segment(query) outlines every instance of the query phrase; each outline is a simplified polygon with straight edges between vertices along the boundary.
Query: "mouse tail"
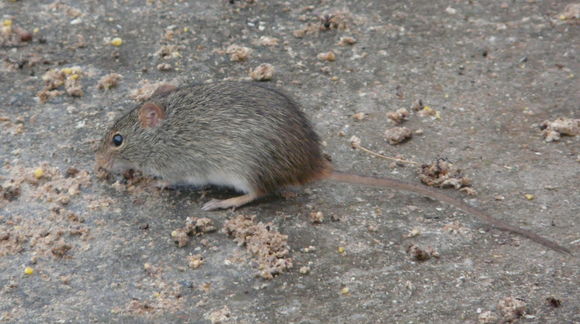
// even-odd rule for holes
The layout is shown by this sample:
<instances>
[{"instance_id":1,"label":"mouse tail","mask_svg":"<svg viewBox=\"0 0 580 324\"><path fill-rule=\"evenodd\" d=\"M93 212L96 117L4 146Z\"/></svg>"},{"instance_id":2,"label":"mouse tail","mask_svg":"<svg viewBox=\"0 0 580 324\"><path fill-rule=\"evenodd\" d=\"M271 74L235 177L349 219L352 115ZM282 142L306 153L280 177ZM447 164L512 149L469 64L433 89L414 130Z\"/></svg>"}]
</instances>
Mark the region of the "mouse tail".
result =
<instances>
[{"instance_id":1,"label":"mouse tail","mask_svg":"<svg viewBox=\"0 0 580 324\"><path fill-rule=\"evenodd\" d=\"M570 250L554 242L534 233L509 224L501 220L495 218L467 204L460 200L451 197L436 190L418 185L409 183L395 179L389 178L383 178L367 176L363 176L337 171L333 171L327 177L327 179L339 182L378 187L393 189L402 190L418 194L447 203L463 211L474 215L485 221L492 226L503 231L515 233L554 250L561 253L572 255Z\"/></svg>"}]
</instances>

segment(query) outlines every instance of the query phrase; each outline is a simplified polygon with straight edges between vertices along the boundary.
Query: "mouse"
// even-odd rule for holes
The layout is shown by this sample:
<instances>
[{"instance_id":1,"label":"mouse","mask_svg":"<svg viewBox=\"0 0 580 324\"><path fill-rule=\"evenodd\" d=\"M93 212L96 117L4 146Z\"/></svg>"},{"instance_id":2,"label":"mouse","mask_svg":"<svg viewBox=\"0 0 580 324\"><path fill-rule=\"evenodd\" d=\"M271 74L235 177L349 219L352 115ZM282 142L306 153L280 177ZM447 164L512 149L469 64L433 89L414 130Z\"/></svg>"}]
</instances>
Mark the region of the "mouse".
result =
<instances>
[{"instance_id":1,"label":"mouse","mask_svg":"<svg viewBox=\"0 0 580 324\"><path fill-rule=\"evenodd\" d=\"M167 84L158 87L147 101L135 105L116 120L103 137L96 150L96 168L111 173L120 173L129 169L140 170L143 174L162 179L165 183L198 186L209 185L231 187L242 195L222 200L213 199L202 205L204 211L237 208L289 186L301 186L315 181L326 180L405 191L424 196L446 203L475 216L500 230L515 233L560 253L571 254L570 250L546 238L493 217L482 211L435 189L391 178L366 176L335 170L331 162L323 155L320 138L297 101L285 92L275 87L254 82L225 81L176 86Z\"/></svg>"}]
</instances>

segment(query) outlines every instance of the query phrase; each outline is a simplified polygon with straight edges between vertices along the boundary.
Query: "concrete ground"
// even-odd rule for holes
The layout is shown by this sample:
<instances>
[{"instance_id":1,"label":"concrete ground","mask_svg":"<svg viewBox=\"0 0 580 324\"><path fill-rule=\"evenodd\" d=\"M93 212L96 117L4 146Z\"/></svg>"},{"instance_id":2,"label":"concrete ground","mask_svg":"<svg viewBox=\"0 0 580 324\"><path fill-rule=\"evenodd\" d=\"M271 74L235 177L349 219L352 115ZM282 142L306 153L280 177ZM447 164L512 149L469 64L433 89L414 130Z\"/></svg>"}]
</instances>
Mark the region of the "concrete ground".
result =
<instances>
[{"instance_id":1,"label":"concrete ground","mask_svg":"<svg viewBox=\"0 0 580 324\"><path fill-rule=\"evenodd\" d=\"M558 141L545 143L539 125L546 120L580 117L578 12L572 13L574 1L538 0L496 1L305 1L256 0L184 1L141 0L111 1L15 1L0 1L0 59L0 321L10 323L98 322L161 323L491 323L511 321L526 323L580 323L580 137L563 137ZM405 192L324 182L268 198L235 211L202 212L199 207L211 198L232 196L225 190L158 190L139 183L131 186L94 177L94 147L116 116L135 105L135 91L164 80L177 83L248 79L249 71L266 62L276 68L271 82L294 96L312 120L337 168L361 174L392 177L419 184L416 165L399 166L351 147L351 136L359 137L362 146L385 155L423 163L446 157L472 179L475 197L448 188L445 192L504 220L554 240L572 250L576 256L564 256L519 236L491 229L477 219L450 206ZM256 276L259 269L250 252L221 231L225 221L239 215L256 215L256 222L271 223L270 229L287 235L293 267L269 280ZM412 106L419 98L434 114L413 112L403 126L422 132L403 144L391 145L384 140L383 131L394 126L385 113ZM185 225L187 217L212 218L218 231L193 236L184 247L178 247L170 234ZM253 49L245 61L232 61L226 49L232 44ZM96 88L100 78L111 73L123 75L117 86L107 90ZM406 250L413 245L436 255L420 262ZM190 256L200 254L204 261L199 268L189 267ZM310 223L313 211L325 215L321 224ZM330 50L336 55L333 62L317 56ZM121 38L120 46L110 45L114 38ZM364 112L363 121L351 116Z\"/></svg>"}]
</instances>

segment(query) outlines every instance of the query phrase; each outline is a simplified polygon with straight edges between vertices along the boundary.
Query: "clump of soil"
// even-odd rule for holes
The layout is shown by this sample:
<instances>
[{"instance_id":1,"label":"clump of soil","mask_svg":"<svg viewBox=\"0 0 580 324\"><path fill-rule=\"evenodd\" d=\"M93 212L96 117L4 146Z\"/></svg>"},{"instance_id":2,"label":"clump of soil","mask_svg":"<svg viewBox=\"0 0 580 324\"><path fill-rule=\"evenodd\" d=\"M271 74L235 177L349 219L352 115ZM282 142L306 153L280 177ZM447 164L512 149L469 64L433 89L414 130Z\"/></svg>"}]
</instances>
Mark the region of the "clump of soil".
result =
<instances>
[{"instance_id":1,"label":"clump of soil","mask_svg":"<svg viewBox=\"0 0 580 324\"><path fill-rule=\"evenodd\" d=\"M452 187L461 191L465 192L470 195L474 195L477 193L471 187L471 180L462 174L462 170L457 168L449 161L440 158L430 164L426 164L422 165L419 174L421 182L429 186L444 188Z\"/></svg>"},{"instance_id":2,"label":"clump of soil","mask_svg":"<svg viewBox=\"0 0 580 324\"><path fill-rule=\"evenodd\" d=\"M255 219L256 215L238 215L224 223L224 232L233 237L235 242L244 247L252 254L260 269L260 276L266 279L272 279L273 276L281 273L292 267L292 259L288 257L290 250L287 241L288 237L274 230L271 223L264 224L263 222L256 223Z\"/></svg>"},{"instance_id":3,"label":"clump of soil","mask_svg":"<svg viewBox=\"0 0 580 324\"><path fill-rule=\"evenodd\" d=\"M545 121L539 126L543 130L542 134L546 142L558 141L563 135L568 136L575 136L580 134L580 119L576 119L566 118L560 117L553 121Z\"/></svg>"}]
</instances>

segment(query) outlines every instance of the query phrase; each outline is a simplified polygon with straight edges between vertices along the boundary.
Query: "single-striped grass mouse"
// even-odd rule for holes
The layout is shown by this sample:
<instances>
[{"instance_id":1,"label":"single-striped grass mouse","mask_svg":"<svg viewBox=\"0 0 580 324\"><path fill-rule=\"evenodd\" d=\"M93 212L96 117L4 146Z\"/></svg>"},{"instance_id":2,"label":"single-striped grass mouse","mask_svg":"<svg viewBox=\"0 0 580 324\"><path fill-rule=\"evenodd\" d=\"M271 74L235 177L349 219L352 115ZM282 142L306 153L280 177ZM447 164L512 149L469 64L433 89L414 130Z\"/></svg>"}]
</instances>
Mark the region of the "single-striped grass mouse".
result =
<instances>
[{"instance_id":1,"label":"single-striped grass mouse","mask_svg":"<svg viewBox=\"0 0 580 324\"><path fill-rule=\"evenodd\" d=\"M409 191L447 203L476 216L500 230L516 233L559 252L571 254L568 249L536 234L494 218L459 200L427 187L403 182L395 179L368 177L335 171L330 163L322 154L318 136L296 102L286 94L279 90L256 83L244 82L218 82L177 87L167 85L159 87L148 101L133 108L116 120L101 142L96 155L97 167L113 172L135 169L152 176L158 177L169 183L200 185L214 185L231 187L244 194L233 198L222 200L212 200L203 205L202 210L224 209L241 206L286 186L301 185L323 179Z\"/></svg>"}]
</instances>

